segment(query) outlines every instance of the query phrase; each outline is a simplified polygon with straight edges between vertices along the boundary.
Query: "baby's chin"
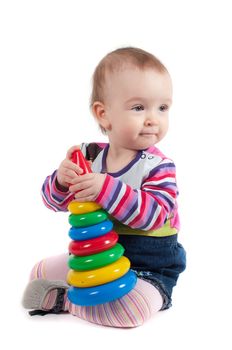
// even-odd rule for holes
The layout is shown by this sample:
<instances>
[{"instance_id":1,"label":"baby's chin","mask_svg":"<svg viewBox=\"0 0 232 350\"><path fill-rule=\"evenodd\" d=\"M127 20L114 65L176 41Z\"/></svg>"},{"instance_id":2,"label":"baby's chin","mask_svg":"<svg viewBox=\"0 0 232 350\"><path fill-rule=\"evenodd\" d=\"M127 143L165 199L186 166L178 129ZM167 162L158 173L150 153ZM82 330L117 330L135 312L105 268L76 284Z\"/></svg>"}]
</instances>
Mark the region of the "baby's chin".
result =
<instances>
[{"instance_id":1,"label":"baby's chin","mask_svg":"<svg viewBox=\"0 0 232 350\"><path fill-rule=\"evenodd\" d=\"M133 150L140 151L145 150L153 146L157 143L159 142L157 140L157 142L141 143L134 145Z\"/></svg>"},{"instance_id":2,"label":"baby's chin","mask_svg":"<svg viewBox=\"0 0 232 350\"><path fill-rule=\"evenodd\" d=\"M159 138L155 135L140 135L140 137L137 143L140 150L141 149L146 149L150 147L155 145L155 144L159 142Z\"/></svg>"}]
</instances>

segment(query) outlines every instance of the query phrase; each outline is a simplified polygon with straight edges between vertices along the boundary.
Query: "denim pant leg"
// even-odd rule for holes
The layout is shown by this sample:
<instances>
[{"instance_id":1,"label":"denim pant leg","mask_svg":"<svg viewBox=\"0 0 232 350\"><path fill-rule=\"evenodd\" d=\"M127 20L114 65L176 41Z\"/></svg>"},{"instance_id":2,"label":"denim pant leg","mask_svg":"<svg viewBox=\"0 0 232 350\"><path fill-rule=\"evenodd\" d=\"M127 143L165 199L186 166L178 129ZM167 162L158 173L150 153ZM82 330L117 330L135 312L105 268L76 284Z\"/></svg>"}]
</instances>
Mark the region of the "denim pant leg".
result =
<instances>
[{"instance_id":1,"label":"denim pant leg","mask_svg":"<svg viewBox=\"0 0 232 350\"><path fill-rule=\"evenodd\" d=\"M131 263L131 267L136 273L138 277L148 281L156 287L160 292L163 298L164 302L162 309L167 309L172 305L172 301L171 297L173 288L176 284L180 273L184 271L186 266L186 254L184 248L177 240L177 235L165 237L156 237L132 235L120 235L119 242L124 246L125 250L124 255L130 259Z\"/></svg>"}]
</instances>

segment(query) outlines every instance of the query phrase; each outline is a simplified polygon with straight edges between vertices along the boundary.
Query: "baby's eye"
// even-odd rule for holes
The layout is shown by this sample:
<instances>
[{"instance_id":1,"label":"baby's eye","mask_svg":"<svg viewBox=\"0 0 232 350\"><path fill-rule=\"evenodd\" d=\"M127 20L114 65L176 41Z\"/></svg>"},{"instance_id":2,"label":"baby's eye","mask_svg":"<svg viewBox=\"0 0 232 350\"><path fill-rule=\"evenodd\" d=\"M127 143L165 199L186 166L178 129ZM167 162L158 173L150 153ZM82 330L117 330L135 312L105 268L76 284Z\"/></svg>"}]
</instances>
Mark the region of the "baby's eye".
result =
<instances>
[{"instance_id":1,"label":"baby's eye","mask_svg":"<svg viewBox=\"0 0 232 350\"><path fill-rule=\"evenodd\" d=\"M144 110L144 106L142 105L139 105L135 106L131 109L133 110L140 111Z\"/></svg>"},{"instance_id":2,"label":"baby's eye","mask_svg":"<svg viewBox=\"0 0 232 350\"><path fill-rule=\"evenodd\" d=\"M169 109L169 106L165 104L163 105L162 105L159 107L160 111L164 112L165 111Z\"/></svg>"}]
</instances>

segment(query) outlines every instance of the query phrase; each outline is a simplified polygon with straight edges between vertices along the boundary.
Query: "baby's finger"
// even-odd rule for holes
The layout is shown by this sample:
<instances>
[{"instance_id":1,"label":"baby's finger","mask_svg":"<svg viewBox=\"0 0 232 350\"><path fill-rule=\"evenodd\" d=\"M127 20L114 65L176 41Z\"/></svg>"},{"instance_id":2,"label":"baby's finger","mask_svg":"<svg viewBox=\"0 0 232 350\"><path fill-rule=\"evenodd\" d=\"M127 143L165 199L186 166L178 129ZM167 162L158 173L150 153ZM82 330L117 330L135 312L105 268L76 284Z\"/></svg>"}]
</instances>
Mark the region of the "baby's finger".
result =
<instances>
[{"instance_id":1,"label":"baby's finger","mask_svg":"<svg viewBox=\"0 0 232 350\"><path fill-rule=\"evenodd\" d=\"M78 199L82 200L87 198L93 196L91 189L86 189L82 190L78 192L75 194L75 198Z\"/></svg>"},{"instance_id":2,"label":"baby's finger","mask_svg":"<svg viewBox=\"0 0 232 350\"><path fill-rule=\"evenodd\" d=\"M70 192L75 192L83 190L91 186L91 182L87 181L77 181L80 179L74 178L73 177L71 184L71 186L69 188Z\"/></svg>"},{"instance_id":3,"label":"baby's finger","mask_svg":"<svg viewBox=\"0 0 232 350\"><path fill-rule=\"evenodd\" d=\"M95 197L92 195L91 195L87 197L77 198L76 197L76 201L80 202L84 202L82 203L86 202L90 202L94 201Z\"/></svg>"},{"instance_id":4,"label":"baby's finger","mask_svg":"<svg viewBox=\"0 0 232 350\"><path fill-rule=\"evenodd\" d=\"M64 168L63 171L63 175L66 176L71 177L69 178L73 179L79 176L76 171L68 169L69 168Z\"/></svg>"},{"instance_id":5,"label":"baby's finger","mask_svg":"<svg viewBox=\"0 0 232 350\"><path fill-rule=\"evenodd\" d=\"M86 187L83 186L83 184L77 183L79 184L75 183L75 179L73 178L72 178L70 183L70 187L69 188L70 192L76 192Z\"/></svg>"},{"instance_id":6,"label":"baby's finger","mask_svg":"<svg viewBox=\"0 0 232 350\"><path fill-rule=\"evenodd\" d=\"M69 176L65 176L64 175L63 180L67 185L67 187L71 184L72 178L68 177Z\"/></svg>"},{"instance_id":7,"label":"baby's finger","mask_svg":"<svg viewBox=\"0 0 232 350\"><path fill-rule=\"evenodd\" d=\"M64 168L70 170L74 171L75 173L79 175L83 173L83 169L76 164L69 160L66 160L64 164Z\"/></svg>"},{"instance_id":8,"label":"baby's finger","mask_svg":"<svg viewBox=\"0 0 232 350\"><path fill-rule=\"evenodd\" d=\"M80 149L80 145L74 145L76 146L73 146L67 151L66 158L68 158L70 161L72 157L72 153L76 150L79 150Z\"/></svg>"},{"instance_id":9,"label":"baby's finger","mask_svg":"<svg viewBox=\"0 0 232 350\"><path fill-rule=\"evenodd\" d=\"M82 183L86 183L87 181L89 185L90 184L92 179L92 173L90 174L85 174L80 176L76 176L73 180L73 184Z\"/></svg>"}]
</instances>

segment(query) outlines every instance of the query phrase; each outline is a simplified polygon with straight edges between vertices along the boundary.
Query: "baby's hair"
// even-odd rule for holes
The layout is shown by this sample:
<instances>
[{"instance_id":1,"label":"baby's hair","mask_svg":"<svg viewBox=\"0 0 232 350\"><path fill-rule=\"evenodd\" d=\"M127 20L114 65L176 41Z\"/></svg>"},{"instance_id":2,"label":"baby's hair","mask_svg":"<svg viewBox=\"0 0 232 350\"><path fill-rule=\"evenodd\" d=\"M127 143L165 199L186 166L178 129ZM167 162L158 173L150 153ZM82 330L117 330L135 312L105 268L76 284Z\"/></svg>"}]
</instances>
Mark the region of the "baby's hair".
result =
<instances>
[{"instance_id":1,"label":"baby's hair","mask_svg":"<svg viewBox=\"0 0 232 350\"><path fill-rule=\"evenodd\" d=\"M99 63L95 69L92 80L92 91L90 99L90 108L92 108L94 102L98 101L104 103L104 87L107 73L113 73L118 71L126 67L133 67L138 68L142 70L147 68L151 68L161 73L168 73L167 69L161 62L161 61L152 54L143 50L139 48L133 47L123 47L115 50L107 54ZM105 130L100 126L101 130L105 135Z\"/></svg>"}]
</instances>

